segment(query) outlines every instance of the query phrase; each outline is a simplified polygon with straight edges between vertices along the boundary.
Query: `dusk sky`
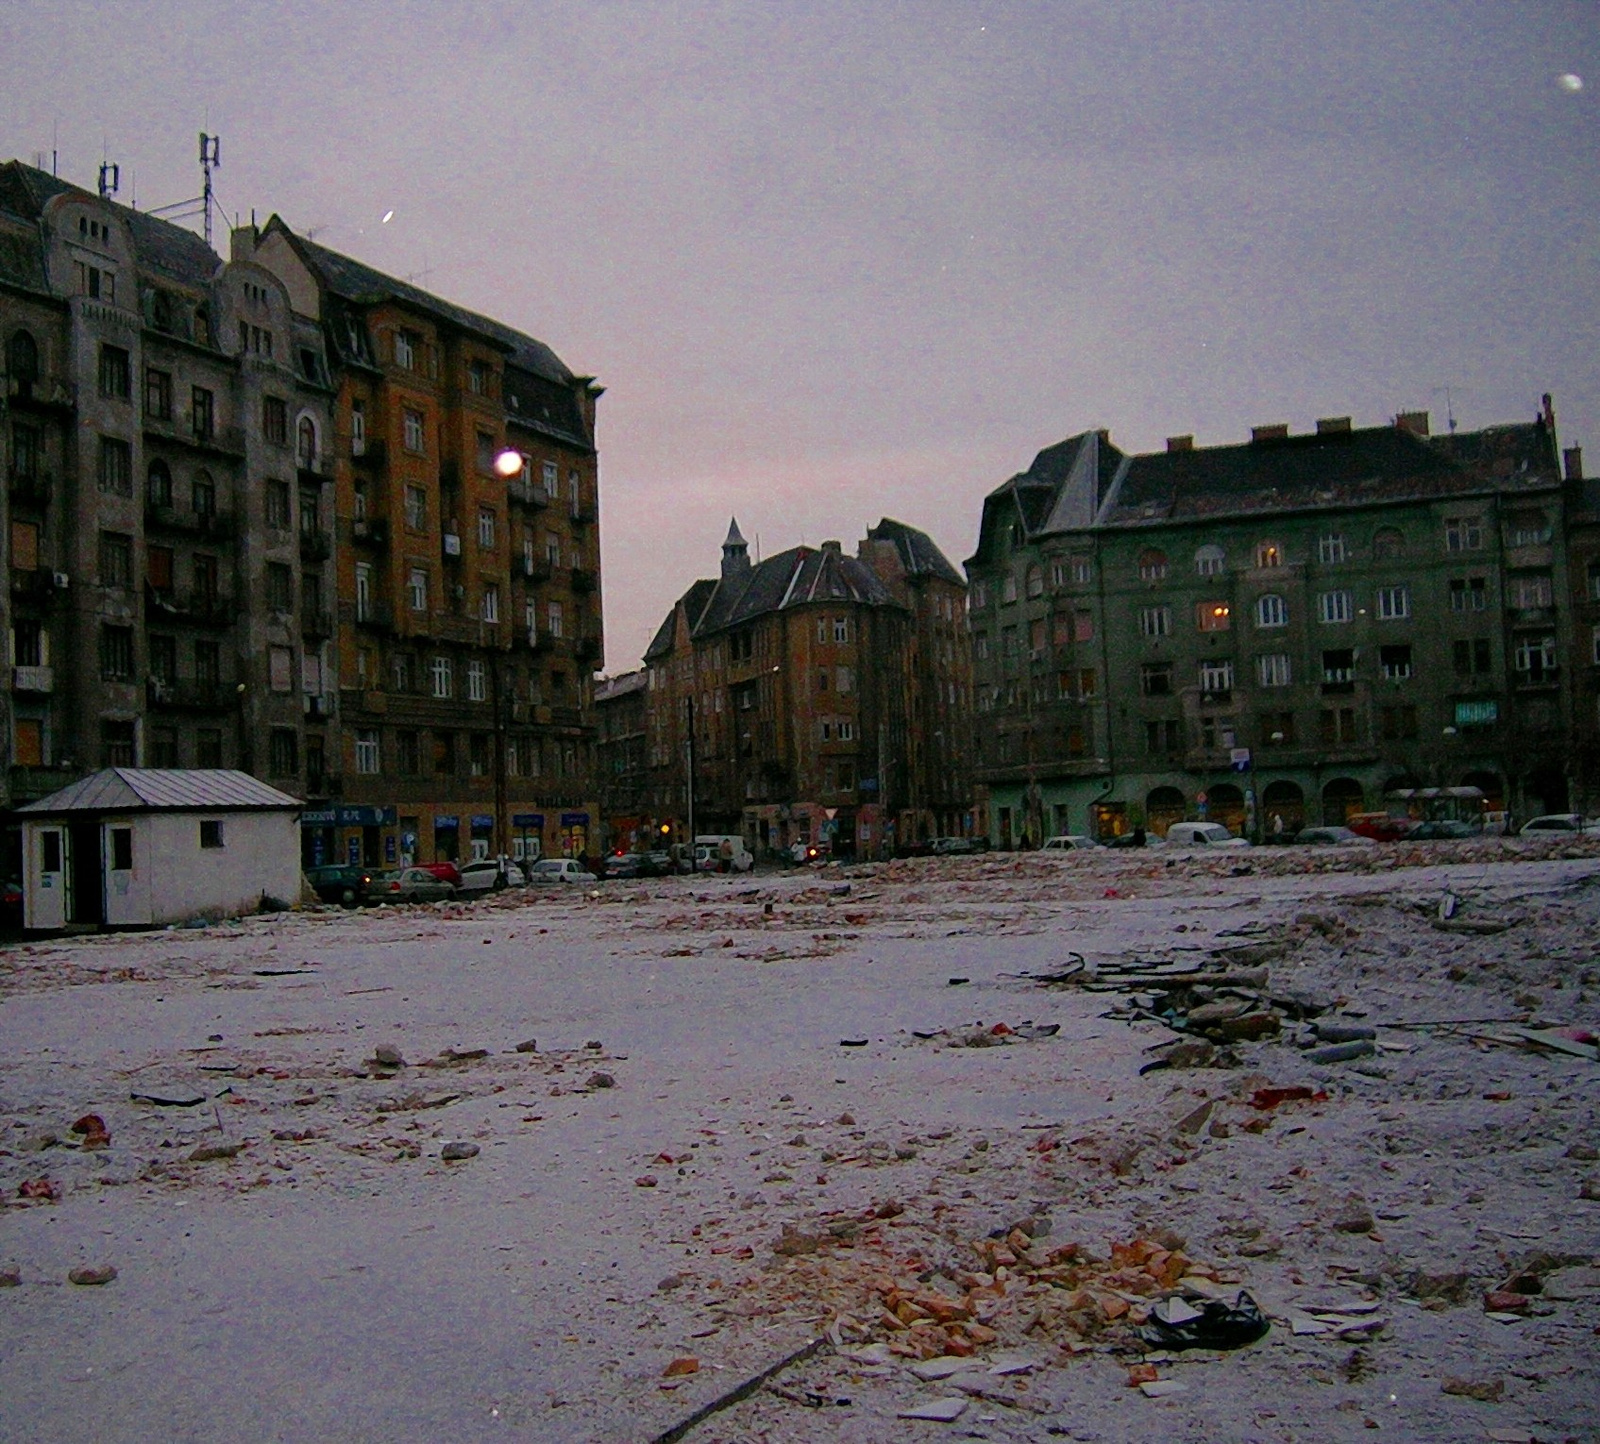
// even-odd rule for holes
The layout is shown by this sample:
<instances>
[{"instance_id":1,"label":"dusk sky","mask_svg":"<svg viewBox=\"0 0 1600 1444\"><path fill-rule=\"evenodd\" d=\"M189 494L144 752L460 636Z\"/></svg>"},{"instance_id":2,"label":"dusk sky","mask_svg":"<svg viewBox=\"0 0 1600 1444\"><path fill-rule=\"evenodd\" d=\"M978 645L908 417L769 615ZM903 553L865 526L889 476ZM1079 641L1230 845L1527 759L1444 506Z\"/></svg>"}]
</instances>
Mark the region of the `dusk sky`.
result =
<instances>
[{"instance_id":1,"label":"dusk sky","mask_svg":"<svg viewBox=\"0 0 1600 1444\"><path fill-rule=\"evenodd\" d=\"M927 530L957 565L974 549L982 498L1055 440L1097 426L1134 451L1192 432L1201 446L1247 439L1251 425L1350 414L1359 427L1417 408L1466 428L1531 419L1551 391L1562 445L1585 445L1600 468L1600 144L1600 5L1582 3L1275 3L1271 0L726 4L606 3L83 3L7 0L0 8L0 158L58 154L60 175L92 189L102 156L122 165L121 199L148 209L198 193L197 131L223 137L217 193L230 216L274 213L333 247L532 333L601 385L599 444L608 669L632 668L668 605L696 576L714 575L730 514L762 554L836 537L849 549L884 514Z\"/></svg>"}]
</instances>

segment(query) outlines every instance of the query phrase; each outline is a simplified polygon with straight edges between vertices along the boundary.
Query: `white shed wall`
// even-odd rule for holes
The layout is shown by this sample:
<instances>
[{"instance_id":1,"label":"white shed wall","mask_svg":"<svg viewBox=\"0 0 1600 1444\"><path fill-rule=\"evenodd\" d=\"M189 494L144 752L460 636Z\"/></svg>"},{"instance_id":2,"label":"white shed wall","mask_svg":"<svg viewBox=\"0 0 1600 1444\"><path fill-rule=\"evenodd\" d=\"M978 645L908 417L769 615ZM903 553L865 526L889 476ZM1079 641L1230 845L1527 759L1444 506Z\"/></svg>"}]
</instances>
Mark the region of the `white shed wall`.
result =
<instances>
[{"instance_id":1,"label":"white shed wall","mask_svg":"<svg viewBox=\"0 0 1600 1444\"><path fill-rule=\"evenodd\" d=\"M152 866L150 923L177 922L200 913L236 914L255 910L264 894L291 903L298 899L301 886L299 824L295 812L159 813L146 816L147 831L135 837L135 867L139 868L141 845L148 838ZM215 818L223 821L224 847L200 848L200 821Z\"/></svg>"}]
</instances>

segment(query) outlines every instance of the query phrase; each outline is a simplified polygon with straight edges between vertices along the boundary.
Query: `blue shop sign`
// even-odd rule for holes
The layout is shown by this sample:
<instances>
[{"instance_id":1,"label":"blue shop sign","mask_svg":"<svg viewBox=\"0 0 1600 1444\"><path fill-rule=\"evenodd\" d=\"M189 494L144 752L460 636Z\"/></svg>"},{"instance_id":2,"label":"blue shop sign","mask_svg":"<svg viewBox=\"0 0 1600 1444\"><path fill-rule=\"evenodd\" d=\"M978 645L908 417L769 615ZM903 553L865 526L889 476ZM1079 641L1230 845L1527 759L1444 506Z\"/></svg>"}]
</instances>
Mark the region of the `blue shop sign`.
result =
<instances>
[{"instance_id":1,"label":"blue shop sign","mask_svg":"<svg viewBox=\"0 0 1600 1444\"><path fill-rule=\"evenodd\" d=\"M562 812L561 817L561 823L562 827L573 826L586 826L589 821L589 814L585 812Z\"/></svg>"},{"instance_id":2,"label":"blue shop sign","mask_svg":"<svg viewBox=\"0 0 1600 1444\"><path fill-rule=\"evenodd\" d=\"M493 815L481 814L471 815L470 824L473 829L492 829L494 825Z\"/></svg>"},{"instance_id":3,"label":"blue shop sign","mask_svg":"<svg viewBox=\"0 0 1600 1444\"><path fill-rule=\"evenodd\" d=\"M458 828L458 818L454 815L435 815L434 820L435 830L449 830Z\"/></svg>"},{"instance_id":4,"label":"blue shop sign","mask_svg":"<svg viewBox=\"0 0 1600 1444\"><path fill-rule=\"evenodd\" d=\"M543 813L523 813L513 815L512 820L513 826L522 829L543 829L545 819Z\"/></svg>"},{"instance_id":5,"label":"blue shop sign","mask_svg":"<svg viewBox=\"0 0 1600 1444\"><path fill-rule=\"evenodd\" d=\"M393 826L397 820L397 809L393 806L380 807L351 805L302 811L300 824L305 827Z\"/></svg>"}]
</instances>

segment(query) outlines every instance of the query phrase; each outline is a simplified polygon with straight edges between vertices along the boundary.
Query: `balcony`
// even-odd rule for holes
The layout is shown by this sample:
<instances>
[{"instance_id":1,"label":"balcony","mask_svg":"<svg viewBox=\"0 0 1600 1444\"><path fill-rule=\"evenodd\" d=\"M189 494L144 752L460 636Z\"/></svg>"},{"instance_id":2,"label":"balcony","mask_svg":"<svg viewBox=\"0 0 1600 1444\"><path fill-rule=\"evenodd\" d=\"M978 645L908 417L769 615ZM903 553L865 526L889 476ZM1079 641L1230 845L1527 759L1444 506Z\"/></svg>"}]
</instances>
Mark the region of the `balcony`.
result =
<instances>
[{"instance_id":1,"label":"balcony","mask_svg":"<svg viewBox=\"0 0 1600 1444\"><path fill-rule=\"evenodd\" d=\"M570 510L570 519L574 527L586 527L593 524L596 520L596 513L594 507L587 505L581 505Z\"/></svg>"},{"instance_id":2,"label":"balcony","mask_svg":"<svg viewBox=\"0 0 1600 1444\"><path fill-rule=\"evenodd\" d=\"M571 567L570 572L570 584L575 593L585 593L592 592L597 584L597 575L593 570L582 567Z\"/></svg>"},{"instance_id":3,"label":"balcony","mask_svg":"<svg viewBox=\"0 0 1600 1444\"><path fill-rule=\"evenodd\" d=\"M552 565L548 560L535 557L524 556L519 559L519 571L524 578L536 582L548 581L552 574Z\"/></svg>"},{"instance_id":4,"label":"balcony","mask_svg":"<svg viewBox=\"0 0 1600 1444\"><path fill-rule=\"evenodd\" d=\"M493 643L498 624L484 623L475 617L451 613L435 613L426 629L428 634L443 640L469 644L478 643Z\"/></svg>"},{"instance_id":5,"label":"balcony","mask_svg":"<svg viewBox=\"0 0 1600 1444\"><path fill-rule=\"evenodd\" d=\"M241 699L237 687L218 682L200 681L192 679L152 679L147 684L147 700L151 709L211 712L229 711L238 706Z\"/></svg>"},{"instance_id":6,"label":"balcony","mask_svg":"<svg viewBox=\"0 0 1600 1444\"><path fill-rule=\"evenodd\" d=\"M599 639L591 636L585 636L577 639L574 646L574 652L577 659L584 662L592 662L598 660L601 654L601 644Z\"/></svg>"},{"instance_id":7,"label":"balcony","mask_svg":"<svg viewBox=\"0 0 1600 1444\"><path fill-rule=\"evenodd\" d=\"M302 530L299 535L299 553L303 562L319 562L327 559L332 553L332 545L329 538L321 532Z\"/></svg>"},{"instance_id":8,"label":"balcony","mask_svg":"<svg viewBox=\"0 0 1600 1444\"><path fill-rule=\"evenodd\" d=\"M531 653L538 653L548 648L548 637L534 629L519 628L514 631L511 644L513 650L522 650Z\"/></svg>"},{"instance_id":9,"label":"balcony","mask_svg":"<svg viewBox=\"0 0 1600 1444\"><path fill-rule=\"evenodd\" d=\"M41 510L48 505L54 487L54 478L51 473L38 469L23 472L14 462L8 478L8 493L12 505Z\"/></svg>"},{"instance_id":10,"label":"balcony","mask_svg":"<svg viewBox=\"0 0 1600 1444\"><path fill-rule=\"evenodd\" d=\"M334 700L331 695L308 693L303 695L304 716L311 721L326 721L331 718L334 708Z\"/></svg>"},{"instance_id":11,"label":"balcony","mask_svg":"<svg viewBox=\"0 0 1600 1444\"><path fill-rule=\"evenodd\" d=\"M513 479L507 483L508 501L512 504L521 505L534 510L540 510L548 507L550 498L543 488L523 479Z\"/></svg>"},{"instance_id":12,"label":"balcony","mask_svg":"<svg viewBox=\"0 0 1600 1444\"><path fill-rule=\"evenodd\" d=\"M582 725L583 719L581 708L573 706L559 705L553 705L549 708L550 722L554 726L573 727L578 727Z\"/></svg>"},{"instance_id":13,"label":"balcony","mask_svg":"<svg viewBox=\"0 0 1600 1444\"><path fill-rule=\"evenodd\" d=\"M191 424L187 425L174 417L162 417L146 414L143 419L143 430L146 437L164 440L210 453L218 453L241 458L245 455L245 441L243 429L239 427L214 427L200 431Z\"/></svg>"},{"instance_id":14,"label":"balcony","mask_svg":"<svg viewBox=\"0 0 1600 1444\"><path fill-rule=\"evenodd\" d=\"M172 505L147 502L145 508L146 529L212 537L220 539L233 537L234 529L234 518L231 512L211 511L198 512L179 508Z\"/></svg>"},{"instance_id":15,"label":"balcony","mask_svg":"<svg viewBox=\"0 0 1600 1444\"><path fill-rule=\"evenodd\" d=\"M10 588L12 595L20 600L42 603L53 601L57 588L58 574L49 569L40 568L31 570L12 569L10 573Z\"/></svg>"},{"instance_id":16,"label":"balcony","mask_svg":"<svg viewBox=\"0 0 1600 1444\"><path fill-rule=\"evenodd\" d=\"M335 464L331 453L311 456L301 455L297 457L297 475L301 482L319 485L333 482L335 474Z\"/></svg>"},{"instance_id":17,"label":"balcony","mask_svg":"<svg viewBox=\"0 0 1600 1444\"><path fill-rule=\"evenodd\" d=\"M146 620L169 619L186 621L203 626L225 627L232 624L237 611L234 599L205 588L193 589L180 593L174 590L159 590L146 584Z\"/></svg>"},{"instance_id":18,"label":"balcony","mask_svg":"<svg viewBox=\"0 0 1600 1444\"><path fill-rule=\"evenodd\" d=\"M333 632L331 616L327 608L303 608L301 616L301 632L303 637L310 639L323 639L332 636Z\"/></svg>"},{"instance_id":19,"label":"balcony","mask_svg":"<svg viewBox=\"0 0 1600 1444\"><path fill-rule=\"evenodd\" d=\"M393 610L386 601L369 600L364 604L357 604L354 620L356 626L365 630L377 632L392 632L394 628Z\"/></svg>"},{"instance_id":20,"label":"balcony","mask_svg":"<svg viewBox=\"0 0 1600 1444\"><path fill-rule=\"evenodd\" d=\"M352 537L354 542L379 547L386 546L389 538L389 528L387 518L358 518L352 522Z\"/></svg>"},{"instance_id":21,"label":"balcony","mask_svg":"<svg viewBox=\"0 0 1600 1444\"><path fill-rule=\"evenodd\" d=\"M6 381L6 395L13 410L71 412L76 404L74 383L64 378L56 377L27 378L19 376L9 376Z\"/></svg>"},{"instance_id":22,"label":"balcony","mask_svg":"<svg viewBox=\"0 0 1600 1444\"><path fill-rule=\"evenodd\" d=\"M350 445L350 452L353 463L358 466L376 469L381 469L386 463L386 442L380 438L352 438Z\"/></svg>"},{"instance_id":23,"label":"balcony","mask_svg":"<svg viewBox=\"0 0 1600 1444\"><path fill-rule=\"evenodd\" d=\"M50 694L53 690L53 668L42 665L18 665L12 668L12 691L19 693Z\"/></svg>"}]
</instances>

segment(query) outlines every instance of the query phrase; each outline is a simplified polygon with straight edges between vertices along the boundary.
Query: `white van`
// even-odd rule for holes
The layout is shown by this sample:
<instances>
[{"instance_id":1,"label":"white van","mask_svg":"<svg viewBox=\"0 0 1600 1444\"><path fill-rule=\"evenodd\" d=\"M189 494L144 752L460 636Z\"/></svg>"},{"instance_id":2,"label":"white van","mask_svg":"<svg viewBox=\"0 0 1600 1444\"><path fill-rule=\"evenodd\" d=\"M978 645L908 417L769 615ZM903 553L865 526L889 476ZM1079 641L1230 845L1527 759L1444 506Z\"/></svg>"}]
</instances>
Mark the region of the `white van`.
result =
<instances>
[{"instance_id":1,"label":"white van","mask_svg":"<svg viewBox=\"0 0 1600 1444\"><path fill-rule=\"evenodd\" d=\"M749 872L754 864L754 857L749 851L742 836L735 834L699 835L694 838L696 871L712 871Z\"/></svg>"},{"instance_id":2,"label":"white van","mask_svg":"<svg viewBox=\"0 0 1600 1444\"><path fill-rule=\"evenodd\" d=\"M1166 834L1165 841L1167 846L1243 848L1251 845L1248 839L1234 836L1222 824L1211 822L1178 822L1171 825Z\"/></svg>"}]
</instances>

